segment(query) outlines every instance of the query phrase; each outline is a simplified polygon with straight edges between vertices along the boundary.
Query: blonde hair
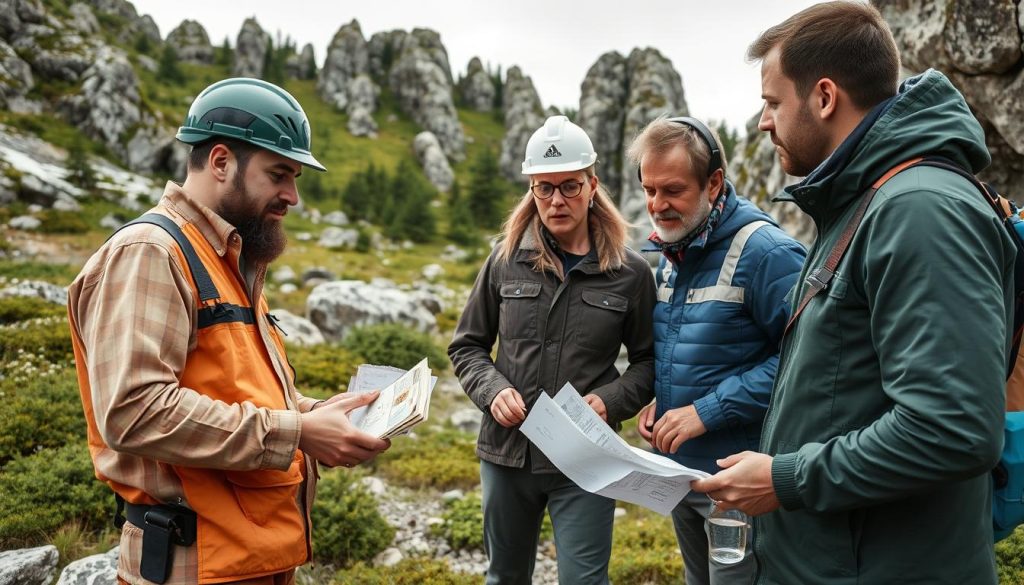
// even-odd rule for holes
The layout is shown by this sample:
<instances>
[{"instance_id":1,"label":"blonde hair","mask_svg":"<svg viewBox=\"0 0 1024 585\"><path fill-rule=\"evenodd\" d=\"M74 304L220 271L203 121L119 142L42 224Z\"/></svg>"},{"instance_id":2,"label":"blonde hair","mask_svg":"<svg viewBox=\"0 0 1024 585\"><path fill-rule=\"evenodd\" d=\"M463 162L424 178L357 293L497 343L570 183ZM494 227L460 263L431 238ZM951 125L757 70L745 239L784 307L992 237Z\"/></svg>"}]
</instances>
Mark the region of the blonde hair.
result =
<instances>
[{"instance_id":1,"label":"blonde hair","mask_svg":"<svg viewBox=\"0 0 1024 585\"><path fill-rule=\"evenodd\" d=\"M615 206L609 193L600 182L593 195L593 206L588 209L588 227L598 258L600 270L604 272L621 266L625 262L628 224ZM499 247L498 260L509 262L518 248L523 237L528 231L539 247L531 261L533 269L539 271L551 270L561 275L561 263L547 244L541 232L541 224L535 199L528 189L523 197L504 222ZM595 176L593 165L583 170L589 179Z\"/></svg>"}]
</instances>

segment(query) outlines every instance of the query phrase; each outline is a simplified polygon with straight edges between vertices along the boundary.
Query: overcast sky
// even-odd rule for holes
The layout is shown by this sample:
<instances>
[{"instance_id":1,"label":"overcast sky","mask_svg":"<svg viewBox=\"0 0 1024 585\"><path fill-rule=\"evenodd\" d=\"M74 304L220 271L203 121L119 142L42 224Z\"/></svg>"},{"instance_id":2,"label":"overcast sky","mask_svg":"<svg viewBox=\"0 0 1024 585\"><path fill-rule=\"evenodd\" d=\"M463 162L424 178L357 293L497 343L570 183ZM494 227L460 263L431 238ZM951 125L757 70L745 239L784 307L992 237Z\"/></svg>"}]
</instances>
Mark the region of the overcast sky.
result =
<instances>
[{"instance_id":1,"label":"overcast sky","mask_svg":"<svg viewBox=\"0 0 1024 585\"><path fill-rule=\"evenodd\" d=\"M807 0L633 0L574 2L555 0L486 1L365 0L361 2L317 2L305 0L250 0L246 2L220 2L216 0L133 0L139 14L151 14L164 37L184 19L197 20L205 27L214 45L220 45L226 36L233 47L244 18L253 16L270 35L292 36L300 46L312 42L319 64L324 60L326 49L338 28L356 17L367 40L374 32L422 27L438 31L447 50L454 77L465 70L469 59L478 55L484 63L506 68L517 64L532 79L544 105L578 108L580 86L588 70L601 54L614 50L626 55L635 47L654 47L670 59L681 76L691 115L706 119L725 119L732 127L740 129L761 108L759 66L745 62L745 49L762 31L814 2Z\"/></svg>"}]
</instances>

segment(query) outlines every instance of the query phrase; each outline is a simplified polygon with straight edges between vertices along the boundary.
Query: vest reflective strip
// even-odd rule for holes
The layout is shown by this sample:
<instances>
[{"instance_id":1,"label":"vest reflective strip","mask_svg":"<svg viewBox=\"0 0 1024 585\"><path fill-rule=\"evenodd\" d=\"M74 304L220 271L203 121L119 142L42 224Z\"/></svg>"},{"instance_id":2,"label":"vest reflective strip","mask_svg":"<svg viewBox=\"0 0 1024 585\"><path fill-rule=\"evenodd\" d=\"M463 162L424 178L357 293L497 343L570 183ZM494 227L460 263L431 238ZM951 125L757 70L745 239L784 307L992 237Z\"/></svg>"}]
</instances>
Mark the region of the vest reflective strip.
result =
<instances>
[{"instance_id":1,"label":"vest reflective strip","mask_svg":"<svg viewBox=\"0 0 1024 585\"><path fill-rule=\"evenodd\" d=\"M761 227L770 224L765 221L756 221L745 225L735 234L721 268L718 280L714 286L689 290L687 295L686 304L692 304L713 301L736 303L742 304L744 300L744 287L732 287L732 281L740 258L747 242L752 234Z\"/></svg>"}]
</instances>

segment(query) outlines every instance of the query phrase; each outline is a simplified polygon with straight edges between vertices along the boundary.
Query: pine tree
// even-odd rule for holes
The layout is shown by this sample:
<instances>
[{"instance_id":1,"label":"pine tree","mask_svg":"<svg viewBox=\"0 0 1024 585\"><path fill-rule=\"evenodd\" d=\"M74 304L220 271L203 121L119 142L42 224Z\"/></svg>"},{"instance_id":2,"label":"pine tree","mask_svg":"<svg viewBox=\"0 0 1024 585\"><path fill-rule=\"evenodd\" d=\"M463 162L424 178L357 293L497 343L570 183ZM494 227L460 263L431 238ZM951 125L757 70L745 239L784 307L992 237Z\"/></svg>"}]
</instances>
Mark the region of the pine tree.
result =
<instances>
[{"instance_id":1,"label":"pine tree","mask_svg":"<svg viewBox=\"0 0 1024 585\"><path fill-rule=\"evenodd\" d=\"M227 69L231 69L233 58L233 53L230 46L229 39L225 37L221 47L218 50L216 57L216 64Z\"/></svg>"},{"instance_id":2,"label":"pine tree","mask_svg":"<svg viewBox=\"0 0 1024 585\"><path fill-rule=\"evenodd\" d=\"M385 207L381 210L381 214L378 220L381 226L394 226L396 217L401 213L416 188L416 178L417 168L407 159L401 159L394 175L391 179L388 191L390 196L385 202ZM398 235L391 239L399 239L404 236Z\"/></svg>"},{"instance_id":3,"label":"pine tree","mask_svg":"<svg viewBox=\"0 0 1024 585\"><path fill-rule=\"evenodd\" d=\"M158 77L165 83L175 83L180 84L185 82L185 77L179 66L178 57L174 48L169 44L165 44L160 57L158 71Z\"/></svg>"},{"instance_id":4,"label":"pine tree","mask_svg":"<svg viewBox=\"0 0 1024 585\"><path fill-rule=\"evenodd\" d=\"M97 178L94 171L89 163L87 154L84 143L80 135L76 135L68 150L68 155L66 161L66 165L68 172L68 180L74 185L84 190L89 191L95 189L97 182Z\"/></svg>"},{"instance_id":5,"label":"pine tree","mask_svg":"<svg viewBox=\"0 0 1024 585\"><path fill-rule=\"evenodd\" d=\"M303 174L302 185L302 194L305 199L318 202L324 200L325 191L322 178L320 172L309 172Z\"/></svg>"},{"instance_id":6,"label":"pine tree","mask_svg":"<svg viewBox=\"0 0 1024 585\"><path fill-rule=\"evenodd\" d=\"M400 163L400 170L404 166L408 166L408 173L404 182L408 189L402 197L401 204L396 207L391 231L393 239L408 239L418 243L428 242L436 233L436 222L430 205L437 195L437 191L411 164L405 165ZM400 174L396 173L396 181Z\"/></svg>"},{"instance_id":7,"label":"pine tree","mask_svg":"<svg viewBox=\"0 0 1024 585\"><path fill-rule=\"evenodd\" d=\"M341 209L354 221L362 219L372 220L373 212L370 208L371 194L367 177L367 171L362 171L354 174L343 189L341 196Z\"/></svg>"},{"instance_id":8,"label":"pine tree","mask_svg":"<svg viewBox=\"0 0 1024 585\"><path fill-rule=\"evenodd\" d=\"M135 49L139 54L148 55L152 50L152 43L150 37L144 33L139 33L135 41Z\"/></svg>"},{"instance_id":9,"label":"pine tree","mask_svg":"<svg viewBox=\"0 0 1024 585\"><path fill-rule=\"evenodd\" d=\"M484 148L472 162L470 169L470 178L471 191L468 197L468 205L473 217L477 219L478 224L486 228L496 228L500 224L502 216L504 195L499 180L499 168L496 156L490 149Z\"/></svg>"},{"instance_id":10,"label":"pine tree","mask_svg":"<svg viewBox=\"0 0 1024 585\"><path fill-rule=\"evenodd\" d=\"M317 75L317 66L315 58L315 55L311 52L308 60L305 65L305 79L316 79Z\"/></svg>"},{"instance_id":11,"label":"pine tree","mask_svg":"<svg viewBox=\"0 0 1024 585\"><path fill-rule=\"evenodd\" d=\"M448 231L447 235L450 240L461 245L469 245L475 243L479 238L475 227L472 213L465 198L461 196L461 189L457 180L450 190L448 211L449 217Z\"/></svg>"}]
</instances>

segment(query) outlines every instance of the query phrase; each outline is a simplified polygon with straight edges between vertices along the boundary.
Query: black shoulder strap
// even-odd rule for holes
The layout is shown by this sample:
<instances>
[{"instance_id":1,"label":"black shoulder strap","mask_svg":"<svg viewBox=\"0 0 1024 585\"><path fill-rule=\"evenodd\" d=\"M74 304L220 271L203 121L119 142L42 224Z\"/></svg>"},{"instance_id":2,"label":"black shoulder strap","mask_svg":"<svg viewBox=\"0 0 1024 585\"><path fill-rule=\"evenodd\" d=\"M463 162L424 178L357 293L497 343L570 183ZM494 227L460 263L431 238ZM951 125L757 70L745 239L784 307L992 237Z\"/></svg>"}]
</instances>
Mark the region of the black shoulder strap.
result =
<instances>
[{"instance_id":1,"label":"black shoulder strap","mask_svg":"<svg viewBox=\"0 0 1024 585\"><path fill-rule=\"evenodd\" d=\"M185 257L199 293L201 304L205 305L207 301L218 299L220 295L207 270L198 256L193 246L181 229L173 220L166 216L155 213L148 213L120 227L117 231L136 224L151 224L162 228L175 240Z\"/></svg>"}]
</instances>

